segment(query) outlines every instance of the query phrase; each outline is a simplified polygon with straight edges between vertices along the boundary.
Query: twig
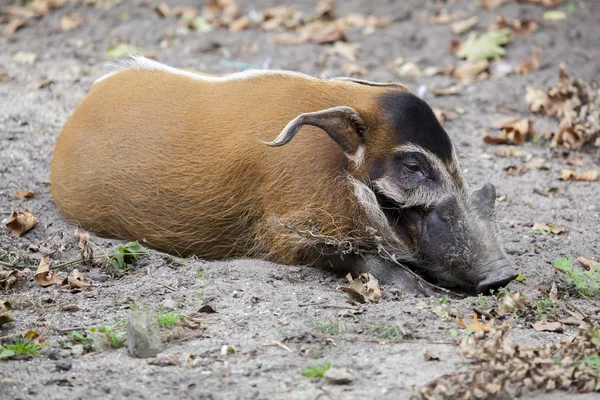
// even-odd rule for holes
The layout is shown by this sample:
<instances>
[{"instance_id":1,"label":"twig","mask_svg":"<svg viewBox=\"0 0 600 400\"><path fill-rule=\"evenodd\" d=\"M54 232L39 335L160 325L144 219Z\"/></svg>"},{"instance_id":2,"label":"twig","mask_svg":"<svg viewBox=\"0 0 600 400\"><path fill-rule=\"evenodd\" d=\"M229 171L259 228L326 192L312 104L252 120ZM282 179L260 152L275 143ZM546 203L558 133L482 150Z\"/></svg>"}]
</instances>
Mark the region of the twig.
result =
<instances>
[{"instance_id":1,"label":"twig","mask_svg":"<svg viewBox=\"0 0 600 400\"><path fill-rule=\"evenodd\" d=\"M327 303L328 301L329 300L324 300L320 302L308 303L299 304L298 306L301 307L314 306L323 305Z\"/></svg>"},{"instance_id":2,"label":"twig","mask_svg":"<svg viewBox=\"0 0 600 400\"><path fill-rule=\"evenodd\" d=\"M54 330L61 333L65 333L73 331L81 330L85 330L87 328L81 327L71 327L69 328L64 328L56 329Z\"/></svg>"},{"instance_id":3,"label":"twig","mask_svg":"<svg viewBox=\"0 0 600 400\"><path fill-rule=\"evenodd\" d=\"M480 316L484 316L489 320L495 319L494 318L492 315L485 311L481 310L477 308L473 308L473 311Z\"/></svg>"},{"instance_id":4,"label":"twig","mask_svg":"<svg viewBox=\"0 0 600 400\"><path fill-rule=\"evenodd\" d=\"M368 343L385 344L391 343L392 344L400 344L404 343L415 344L425 344L448 345L455 345L456 343L448 341L437 341L422 339L367 339L353 338L337 337L327 336L315 334L316 337L321 339L334 341L339 340L350 342Z\"/></svg>"},{"instance_id":5,"label":"twig","mask_svg":"<svg viewBox=\"0 0 600 400\"><path fill-rule=\"evenodd\" d=\"M293 350L281 342L277 341L272 341L274 342L270 345L276 345L288 351L289 352L293 352Z\"/></svg>"}]
</instances>

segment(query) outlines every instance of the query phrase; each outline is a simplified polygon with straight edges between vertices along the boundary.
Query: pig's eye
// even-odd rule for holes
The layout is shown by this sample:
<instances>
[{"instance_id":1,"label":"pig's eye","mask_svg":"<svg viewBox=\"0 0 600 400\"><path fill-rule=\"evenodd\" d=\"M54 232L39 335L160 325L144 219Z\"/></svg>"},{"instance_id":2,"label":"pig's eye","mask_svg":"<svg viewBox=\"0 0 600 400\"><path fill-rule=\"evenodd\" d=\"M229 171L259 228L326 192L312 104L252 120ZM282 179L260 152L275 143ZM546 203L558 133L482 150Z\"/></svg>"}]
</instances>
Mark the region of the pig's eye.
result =
<instances>
[{"instance_id":1,"label":"pig's eye","mask_svg":"<svg viewBox=\"0 0 600 400\"><path fill-rule=\"evenodd\" d=\"M413 162L411 163L405 163L404 166L408 171L413 172L418 172L420 171L420 167L419 164Z\"/></svg>"}]
</instances>

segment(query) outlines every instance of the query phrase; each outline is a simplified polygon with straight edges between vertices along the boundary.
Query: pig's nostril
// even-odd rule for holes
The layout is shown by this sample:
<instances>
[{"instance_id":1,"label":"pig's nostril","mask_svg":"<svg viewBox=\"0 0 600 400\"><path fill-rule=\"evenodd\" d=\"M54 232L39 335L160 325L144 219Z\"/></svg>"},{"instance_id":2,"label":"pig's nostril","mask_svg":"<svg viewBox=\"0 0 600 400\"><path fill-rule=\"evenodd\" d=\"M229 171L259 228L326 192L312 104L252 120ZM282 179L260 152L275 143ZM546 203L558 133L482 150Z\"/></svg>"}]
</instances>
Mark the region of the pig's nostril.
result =
<instances>
[{"instance_id":1,"label":"pig's nostril","mask_svg":"<svg viewBox=\"0 0 600 400\"><path fill-rule=\"evenodd\" d=\"M511 273L507 274L504 274L490 277L486 279L479 284L477 288L478 293L489 294L490 290L496 291L501 288L505 286L517 277L517 273Z\"/></svg>"}]
</instances>

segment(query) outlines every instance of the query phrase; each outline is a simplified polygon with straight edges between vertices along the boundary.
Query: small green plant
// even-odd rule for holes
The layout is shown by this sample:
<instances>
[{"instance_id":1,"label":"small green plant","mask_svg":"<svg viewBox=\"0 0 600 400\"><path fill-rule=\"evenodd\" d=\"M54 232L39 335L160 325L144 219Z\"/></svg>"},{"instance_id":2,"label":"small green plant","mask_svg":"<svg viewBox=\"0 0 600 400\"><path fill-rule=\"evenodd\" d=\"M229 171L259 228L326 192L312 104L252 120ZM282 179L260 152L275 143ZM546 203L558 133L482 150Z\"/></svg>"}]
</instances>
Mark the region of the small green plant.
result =
<instances>
[{"instance_id":1,"label":"small green plant","mask_svg":"<svg viewBox=\"0 0 600 400\"><path fill-rule=\"evenodd\" d=\"M308 326L318 332L323 334L330 335L337 335L346 332L346 327L344 323L340 319L334 318L314 318L308 322Z\"/></svg>"},{"instance_id":2,"label":"small green plant","mask_svg":"<svg viewBox=\"0 0 600 400\"><path fill-rule=\"evenodd\" d=\"M197 301L201 301L203 297L203 288L198 288L196 293L192 298L192 300Z\"/></svg>"},{"instance_id":3,"label":"small green plant","mask_svg":"<svg viewBox=\"0 0 600 400\"><path fill-rule=\"evenodd\" d=\"M376 339L399 340L404 339L404 335L402 329L398 325L392 324L374 324L366 327L364 331L366 335Z\"/></svg>"},{"instance_id":4,"label":"small green plant","mask_svg":"<svg viewBox=\"0 0 600 400\"><path fill-rule=\"evenodd\" d=\"M69 335L73 340L78 342L84 345L84 347L90 347L94 344L93 343L92 339L88 337L86 333L82 331L74 331Z\"/></svg>"},{"instance_id":5,"label":"small green plant","mask_svg":"<svg viewBox=\"0 0 600 400\"><path fill-rule=\"evenodd\" d=\"M558 311L558 306L553 302L551 298L547 297L538 302L536 305L536 309L535 311L537 315L540 319L551 319L555 316Z\"/></svg>"},{"instance_id":6,"label":"small green plant","mask_svg":"<svg viewBox=\"0 0 600 400\"><path fill-rule=\"evenodd\" d=\"M325 372L332 368L331 362L325 359L322 363L310 365L302 369L302 375L307 378L313 378L317 377L321 378L324 376Z\"/></svg>"},{"instance_id":7,"label":"small green plant","mask_svg":"<svg viewBox=\"0 0 600 400\"><path fill-rule=\"evenodd\" d=\"M600 293L600 265L595 265L587 272L579 267L574 267L572 258L559 257L554 260L554 267L567 275L569 284L573 286L580 294L586 297L592 297Z\"/></svg>"},{"instance_id":8,"label":"small green plant","mask_svg":"<svg viewBox=\"0 0 600 400\"><path fill-rule=\"evenodd\" d=\"M450 304L450 300L451 301L448 295L444 295L443 297L439 299L439 302L444 305Z\"/></svg>"},{"instance_id":9,"label":"small green plant","mask_svg":"<svg viewBox=\"0 0 600 400\"><path fill-rule=\"evenodd\" d=\"M114 326L109 326L108 325L98 328L90 328L90 332L97 332L105 335L111 347L115 349L122 347L125 343L127 337L126 332L116 330Z\"/></svg>"},{"instance_id":10,"label":"small green plant","mask_svg":"<svg viewBox=\"0 0 600 400\"><path fill-rule=\"evenodd\" d=\"M180 320L182 316L181 314L173 312L160 312L157 314L158 318L158 325L162 327L167 328L179 323Z\"/></svg>"},{"instance_id":11,"label":"small green plant","mask_svg":"<svg viewBox=\"0 0 600 400\"><path fill-rule=\"evenodd\" d=\"M121 246L117 249L108 254L108 260L111 266L116 270L120 272L123 272L129 269L141 256L146 255L148 251L144 247L140 245L138 241L134 241Z\"/></svg>"},{"instance_id":12,"label":"small green plant","mask_svg":"<svg viewBox=\"0 0 600 400\"><path fill-rule=\"evenodd\" d=\"M485 310L489 308L488 307L487 299L482 293L478 294L478 300L479 306L481 310Z\"/></svg>"},{"instance_id":13,"label":"small green plant","mask_svg":"<svg viewBox=\"0 0 600 400\"><path fill-rule=\"evenodd\" d=\"M441 318L442 322L450 322L456 314L457 313L457 309L456 308L452 308L448 309L449 308L446 305L442 306L432 307L432 311L440 318Z\"/></svg>"},{"instance_id":14,"label":"small green plant","mask_svg":"<svg viewBox=\"0 0 600 400\"><path fill-rule=\"evenodd\" d=\"M14 339L11 343L5 343L0 349L0 358L8 358L19 355L35 357L39 356L39 351L45 346L40 344L32 342L28 339L23 338Z\"/></svg>"}]
</instances>

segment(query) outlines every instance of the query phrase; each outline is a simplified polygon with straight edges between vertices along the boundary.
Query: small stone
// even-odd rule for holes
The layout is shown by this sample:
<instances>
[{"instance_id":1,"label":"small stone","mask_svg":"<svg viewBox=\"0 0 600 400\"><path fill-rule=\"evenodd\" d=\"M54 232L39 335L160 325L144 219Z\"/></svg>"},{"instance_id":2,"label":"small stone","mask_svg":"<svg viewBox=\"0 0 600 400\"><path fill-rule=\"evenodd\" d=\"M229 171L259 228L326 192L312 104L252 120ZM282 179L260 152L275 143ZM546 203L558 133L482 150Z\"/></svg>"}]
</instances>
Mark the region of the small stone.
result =
<instances>
[{"instance_id":1,"label":"small stone","mask_svg":"<svg viewBox=\"0 0 600 400\"><path fill-rule=\"evenodd\" d=\"M155 357L161 350L161 340L157 316L154 312L140 311L133 311L129 313L127 327L127 338L129 354L134 357L143 358Z\"/></svg>"},{"instance_id":2,"label":"small stone","mask_svg":"<svg viewBox=\"0 0 600 400\"><path fill-rule=\"evenodd\" d=\"M83 345L79 344L75 345L71 348L71 354L74 356L80 356L84 354L85 350Z\"/></svg>"},{"instance_id":3,"label":"small stone","mask_svg":"<svg viewBox=\"0 0 600 400\"><path fill-rule=\"evenodd\" d=\"M59 351L55 349L52 349L48 354L48 358L51 360L57 360L61 358L60 355Z\"/></svg>"},{"instance_id":4,"label":"small stone","mask_svg":"<svg viewBox=\"0 0 600 400\"><path fill-rule=\"evenodd\" d=\"M163 311L175 311L176 307L177 309L175 301L171 298L168 298L163 301L162 306Z\"/></svg>"},{"instance_id":5,"label":"small stone","mask_svg":"<svg viewBox=\"0 0 600 400\"><path fill-rule=\"evenodd\" d=\"M348 384L352 383L353 379L352 375L347 369L341 368L331 368L325 372L324 377L328 383L342 385Z\"/></svg>"},{"instance_id":6,"label":"small stone","mask_svg":"<svg viewBox=\"0 0 600 400\"><path fill-rule=\"evenodd\" d=\"M57 371L69 371L72 367L72 361L70 360L60 360L56 362L55 365Z\"/></svg>"}]
</instances>

